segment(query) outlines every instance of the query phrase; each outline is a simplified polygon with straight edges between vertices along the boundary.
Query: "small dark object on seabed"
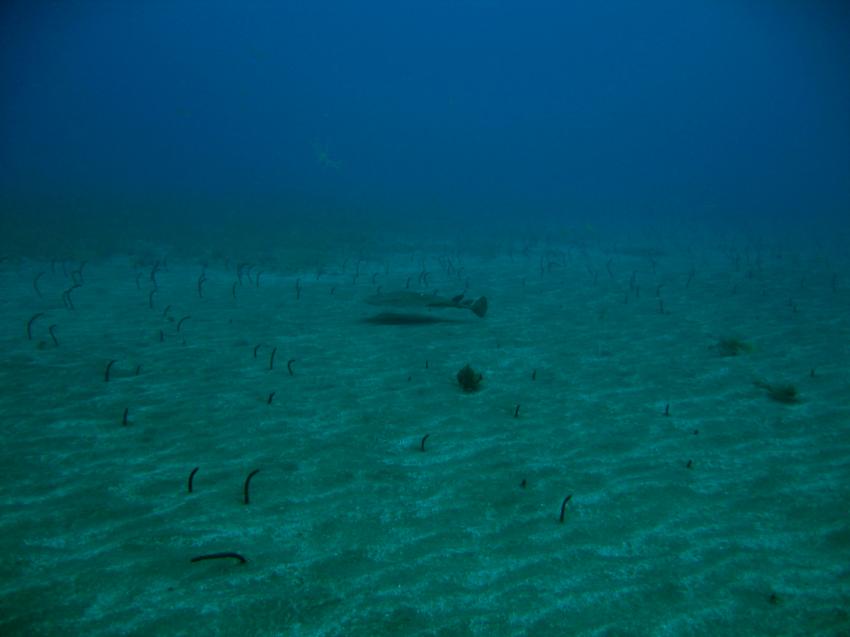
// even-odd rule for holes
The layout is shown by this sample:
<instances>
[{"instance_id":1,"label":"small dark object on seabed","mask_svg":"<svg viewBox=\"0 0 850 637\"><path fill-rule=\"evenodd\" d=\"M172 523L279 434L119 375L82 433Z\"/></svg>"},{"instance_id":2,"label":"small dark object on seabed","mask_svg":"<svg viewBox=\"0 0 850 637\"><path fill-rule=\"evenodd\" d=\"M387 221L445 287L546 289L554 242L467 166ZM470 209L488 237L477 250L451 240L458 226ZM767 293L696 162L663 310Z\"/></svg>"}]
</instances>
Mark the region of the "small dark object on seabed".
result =
<instances>
[{"instance_id":1,"label":"small dark object on seabed","mask_svg":"<svg viewBox=\"0 0 850 637\"><path fill-rule=\"evenodd\" d=\"M44 316L44 312L39 312L32 316L27 323L27 332L28 340L32 340L32 326L35 321L40 317Z\"/></svg>"},{"instance_id":2,"label":"small dark object on seabed","mask_svg":"<svg viewBox=\"0 0 850 637\"><path fill-rule=\"evenodd\" d=\"M188 483L188 492L191 493L193 492L193 480L195 475L199 469L199 467L195 467L191 472L189 476Z\"/></svg>"},{"instance_id":3,"label":"small dark object on seabed","mask_svg":"<svg viewBox=\"0 0 850 637\"><path fill-rule=\"evenodd\" d=\"M563 500L560 512L560 515L559 522L562 523L564 522L565 512L567 503L569 502L572 496L572 494L570 494Z\"/></svg>"},{"instance_id":4,"label":"small dark object on seabed","mask_svg":"<svg viewBox=\"0 0 850 637\"><path fill-rule=\"evenodd\" d=\"M718 340L715 348L720 355L726 357L738 356L743 353L750 353L754 350L751 344L735 337L726 337Z\"/></svg>"},{"instance_id":5,"label":"small dark object on seabed","mask_svg":"<svg viewBox=\"0 0 850 637\"><path fill-rule=\"evenodd\" d=\"M189 561L193 563L213 559L220 559L231 558L239 560L240 563L244 564L248 561L244 557L237 553L233 552L223 552L219 553L215 553L202 555L191 558Z\"/></svg>"},{"instance_id":6,"label":"small dark object on seabed","mask_svg":"<svg viewBox=\"0 0 850 637\"><path fill-rule=\"evenodd\" d=\"M244 484L244 504L249 504L250 502L249 489L250 483L253 477L261 470L255 469L248 475Z\"/></svg>"},{"instance_id":7,"label":"small dark object on seabed","mask_svg":"<svg viewBox=\"0 0 850 637\"><path fill-rule=\"evenodd\" d=\"M457 379L463 390L469 392L477 391L481 382L483 379L483 374L474 371L467 363L457 374Z\"/></svg>"},{"instance_id":8,"label":"small dark object on seabed","mask_svg":"<svg viewBox=\"0 0 850 637\"><path fill-rule=\"evenodd\" d=\"M756 380L752 383L757 387L767 391L768 397L777 402L788 404L793 404L799 402L797 390L792 384L786 384L772 385L760 380Z\"/></svg>"}]
</instances>

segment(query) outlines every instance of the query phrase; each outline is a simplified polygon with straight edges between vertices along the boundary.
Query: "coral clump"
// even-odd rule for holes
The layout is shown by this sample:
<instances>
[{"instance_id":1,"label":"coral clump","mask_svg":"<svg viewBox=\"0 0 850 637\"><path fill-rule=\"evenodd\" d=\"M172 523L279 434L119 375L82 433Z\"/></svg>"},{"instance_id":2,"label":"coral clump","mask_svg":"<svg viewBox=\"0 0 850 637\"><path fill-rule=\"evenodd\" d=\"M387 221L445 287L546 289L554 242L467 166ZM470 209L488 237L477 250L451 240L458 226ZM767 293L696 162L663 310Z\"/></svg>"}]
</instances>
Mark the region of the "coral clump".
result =
<instances>
[{"instance_id":1,"label":"coral clump","mask_svg":"<svg viewBox=\"0 0 850 637\"><path fill-rule=\"evenodd\" d=\"M457 374L457 379L462 389L467 392L471 392L476 391L480 388L480 384L483 379L483 375L480 373L472 369L468 363Z\"/></svg>"},{"instance_id":2,"label":"coral clump","mask_svg":"<svg viewBox=\"0 0 850 637\"><path fill-rule=\"evenodd\" d=\"M751 344L733 337L719 339L715 347L720 355L725 357L734 356L738 356L739 354L752 352L753 348Z\"/></svg>"},{"instance_id":3,"label":"coral clump","mask_svg":"<svg viewBox=\"0 0 850 637\"><path fill-rule=\"evenodd\" d=\"M760 380L756 380L753 384L757 387L766 390L768 397L777 402L788 404L796 403L799 401L797 389L794 385L785 383L776 385L772 385Z\"/></svg>"}]
</instances>

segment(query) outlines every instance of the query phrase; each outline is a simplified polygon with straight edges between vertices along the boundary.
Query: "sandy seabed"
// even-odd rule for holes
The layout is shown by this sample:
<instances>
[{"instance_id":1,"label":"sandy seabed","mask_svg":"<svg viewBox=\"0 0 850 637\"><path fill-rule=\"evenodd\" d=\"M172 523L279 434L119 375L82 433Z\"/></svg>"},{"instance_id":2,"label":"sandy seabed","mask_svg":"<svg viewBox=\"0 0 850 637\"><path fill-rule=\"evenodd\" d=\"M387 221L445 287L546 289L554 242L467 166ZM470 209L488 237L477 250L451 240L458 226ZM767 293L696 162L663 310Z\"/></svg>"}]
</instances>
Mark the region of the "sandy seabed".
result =
<instances>
[{"instance_id":1,"label":"sandy seabed","mask_svg":"<svg viewBox=\"0 0 850 637\"><path fill-rule=\"evenodd\" d=\"M127 255L81 263L14 258L0 263L0 413L3 431L0 506L0 634L10 635L850 635L850 272L813 255L723 249L648 251L566 245L465 254L452 249L376 250L360 259L335 255L314 266L280 268L208 261L199 294L200 260L171 258L156 267ZM453 297L468 282L467 296L487 295L490 310L484 319L454 308L428 313L454 322L419 325L376 325L363 321L381 309L363 303L371 293L406 288ZM467 363L484 375L479 392L461 392L454 376ZM779 402L753 381L796 387L796 402ZM248 562L224 559L192 563L189 558L215 552L239 552ZM717 347L723 338L739 338L747 347L730 357ZM244 480L254 469L248 506L244 502ZM560 504L571 493L562 524ZM191 495L186 481L196 466Z\"/></svg>"}]
</instances>

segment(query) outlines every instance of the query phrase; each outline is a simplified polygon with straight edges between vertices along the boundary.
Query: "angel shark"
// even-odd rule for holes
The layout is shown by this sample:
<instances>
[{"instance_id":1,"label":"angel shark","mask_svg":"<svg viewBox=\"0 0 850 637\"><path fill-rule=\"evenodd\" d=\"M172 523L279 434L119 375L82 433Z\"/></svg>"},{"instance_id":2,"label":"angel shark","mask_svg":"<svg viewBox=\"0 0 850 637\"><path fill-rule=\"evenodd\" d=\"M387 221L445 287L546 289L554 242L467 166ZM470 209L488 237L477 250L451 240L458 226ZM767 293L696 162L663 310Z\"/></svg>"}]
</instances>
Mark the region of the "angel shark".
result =
<instances>
[{"instance_id":1,"label":"angel shark","mask_svg":"<svg viewBox=\"0 0 850 637\"><path fill-rule=\"evenodd\" d=\"M476 299L464 299L464 293L450 298L439 297L435 294L427 294L403 290L394 292L377 294L367 298L366 303L377 306L395 308L407 310L418 310L440 308L450 308L465 309L470 311L479 317L484 317L489 307L486 296L481 296ZM406 317L405 323L418 322L425 323L442 321L439 319L429 319L429 317L421 317L422 321L410 321L418 315L399 315Z\"/></svg>"}]
</instances>

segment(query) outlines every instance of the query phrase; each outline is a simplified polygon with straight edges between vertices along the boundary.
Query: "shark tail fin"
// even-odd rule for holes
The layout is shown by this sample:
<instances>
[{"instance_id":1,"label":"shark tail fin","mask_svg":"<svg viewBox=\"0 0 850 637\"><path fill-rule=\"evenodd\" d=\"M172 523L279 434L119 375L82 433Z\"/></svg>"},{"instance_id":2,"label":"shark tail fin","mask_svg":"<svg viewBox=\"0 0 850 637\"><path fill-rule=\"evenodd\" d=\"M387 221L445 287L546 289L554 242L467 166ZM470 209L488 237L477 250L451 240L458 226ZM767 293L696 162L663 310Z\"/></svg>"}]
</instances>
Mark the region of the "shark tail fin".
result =
<instances>
[{"instance_id":1,"label":"shark tail fin","mask_svg":"<svg viewBox=\"0 0 850 637\"><path fill-rule=\"evenodd\" d=\"M470 308L474 314L480 317L484 317L486 313L488 308L488 304L486 296L481 296L472 304Z\"/></svg>"}]
</instances>

